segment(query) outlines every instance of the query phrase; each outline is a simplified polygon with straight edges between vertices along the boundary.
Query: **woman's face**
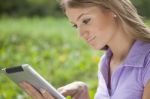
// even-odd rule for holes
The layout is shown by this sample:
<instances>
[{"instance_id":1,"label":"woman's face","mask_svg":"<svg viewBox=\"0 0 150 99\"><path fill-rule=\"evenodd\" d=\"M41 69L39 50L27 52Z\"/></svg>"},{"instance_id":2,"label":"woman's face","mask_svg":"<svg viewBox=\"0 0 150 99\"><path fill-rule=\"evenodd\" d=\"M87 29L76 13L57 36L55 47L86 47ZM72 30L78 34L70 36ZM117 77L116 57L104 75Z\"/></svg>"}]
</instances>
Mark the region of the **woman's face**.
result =
<instances>
[{"instance_id":1,"label":"woman's face","mask_svg":"<svg viewBox=\"0 0 150 99\"><path fill-rule=\"evenodd\" d=\"M87 43L95 49L99 50L100 49L101 49L111 41L115 35L117 29L117 25L115 21L115 18L113 13L107 10L107 11L99 7L89 7L85 8L66 8L65 12L68 18L75 28L79 31L80 35L80 37L84 39Z\"/></svg>"}]
</instances>

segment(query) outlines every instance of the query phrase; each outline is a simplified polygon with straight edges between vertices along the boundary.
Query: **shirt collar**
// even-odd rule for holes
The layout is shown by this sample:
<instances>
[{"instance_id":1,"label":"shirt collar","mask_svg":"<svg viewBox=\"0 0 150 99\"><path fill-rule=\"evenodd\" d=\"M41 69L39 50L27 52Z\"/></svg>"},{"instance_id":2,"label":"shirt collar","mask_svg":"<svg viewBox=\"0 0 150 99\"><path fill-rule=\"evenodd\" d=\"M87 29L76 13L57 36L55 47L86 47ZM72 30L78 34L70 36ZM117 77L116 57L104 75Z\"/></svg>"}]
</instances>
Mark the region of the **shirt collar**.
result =
<instances>
[{"instance_id":1,"label":"shirt collar","mask_svg":"<svg viewBox=\"0 0 150 99\"><path fill-rule=\"evenodd\" d=\"M136 41L135 41L129 52L129 53L123 63L123 66L140 67L141 67L145 66L143 65L146 57L147 56L149 51L150 51L150 43L149 43L142 41L138 40Z\"/></svg>"},{"instance_id":2,"label":"shirt collar","mask_svg":"<svg viewBox=\"0 0 150 99\"><path fill-rule=\"evenodd\" d=\"M143 66L146 57L148 54L149 51L150 53L150 43L147 43L143 41L137 40L133 43L133 44L127 56L123 62L122 65L123 66L127 67L125 66L133 67L143 67L144 65ZM111 57L112 53L110 49L108 49L108 52L107 50L106 55L107 59L109 59Z\"/></svg>"}]
</instances>

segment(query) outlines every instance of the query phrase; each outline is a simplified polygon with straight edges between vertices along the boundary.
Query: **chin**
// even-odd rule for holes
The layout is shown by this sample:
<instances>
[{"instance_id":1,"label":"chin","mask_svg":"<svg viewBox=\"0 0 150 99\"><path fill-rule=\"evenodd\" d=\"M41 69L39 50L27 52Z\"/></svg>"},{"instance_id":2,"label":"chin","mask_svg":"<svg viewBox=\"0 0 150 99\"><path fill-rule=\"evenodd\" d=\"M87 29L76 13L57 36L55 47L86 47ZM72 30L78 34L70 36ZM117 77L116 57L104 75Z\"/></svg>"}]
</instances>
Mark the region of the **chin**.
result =
<instances>
[{"instance_id":1,"label":"chin","mask_svg":"<svg viewBox=\"0 0 150 99\"><path fill-rule=\"evenodd\" d=\"M95 46L91 45L93 49L98 50L104 50L104 51L108 49L108 46L107 45L101 46Z\"/></svg>"},{"instance_id":2,"label":"chin","mask_svg":"<svg viewBox=\"0 0 150 99\"><path fill-rule=\"evenodd\" d=\"M108 50L109 47L106 45L102 48L98 50Z\"/></svg>"}]
</instances>

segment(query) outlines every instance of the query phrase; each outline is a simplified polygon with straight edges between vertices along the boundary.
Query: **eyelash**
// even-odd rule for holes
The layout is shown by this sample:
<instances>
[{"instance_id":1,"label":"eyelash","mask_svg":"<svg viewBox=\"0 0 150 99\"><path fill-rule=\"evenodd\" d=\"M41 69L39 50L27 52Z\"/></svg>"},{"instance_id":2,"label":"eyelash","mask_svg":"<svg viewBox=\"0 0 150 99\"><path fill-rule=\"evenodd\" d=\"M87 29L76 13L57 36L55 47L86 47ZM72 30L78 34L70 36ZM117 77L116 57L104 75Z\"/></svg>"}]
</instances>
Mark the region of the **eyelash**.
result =
<instances>
[{"instance_id":1,"label":"eyelash","mask_svg":"<svg viewBox=\"0 0 150 99\"><path fill-rule=\"evenodd\" d=\"M83 19L82 23L87 24L88 24L91 19L92 18L89 18L84 20Z\"/></svg>"},{"instance_id":2,"label":"eyelash","mask_svg":"<svg viewBox=\"0 0 150 99\"><path fill-rule=\"evenodd\" d=\"M90 22L91 18L90 18L83 20L82 23L87 24ZM77 28L77 25L75 24L72 26L75 28Z\"/></svg>"}]
</instances>

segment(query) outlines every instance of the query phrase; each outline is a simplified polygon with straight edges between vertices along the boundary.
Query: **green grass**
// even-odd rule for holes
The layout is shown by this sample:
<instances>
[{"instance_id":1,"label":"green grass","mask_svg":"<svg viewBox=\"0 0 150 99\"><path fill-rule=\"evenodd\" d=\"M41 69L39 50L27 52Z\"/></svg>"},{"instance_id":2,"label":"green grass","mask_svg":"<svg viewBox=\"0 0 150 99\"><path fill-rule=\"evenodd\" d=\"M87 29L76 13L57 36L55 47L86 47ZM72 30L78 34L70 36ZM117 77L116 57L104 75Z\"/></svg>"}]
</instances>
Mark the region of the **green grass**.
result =
<instances>
[{"instance_id":1,"label":"green grass","mask_svg":"<svg viewBox=\"0 0 150 99\"><path fill-rule=\"evenodd\" d=\"M100 56L103 52L97 52L92 49L83 41L79 37L78 33L72 28L70 23L64 18L60 19L56 19L51 17L43 18L33 17L35 18L28 18L1 18L0 21L0 68L13 66L22 64L27 63L33 66L40 74L57 88L59 87L78 80L86 82L88 84L90 92L90 97L93 98L97 87L97 64ZM0 73L0 99L27 99L30 97L4 75Z\"/></svg>"}]
</instances>

